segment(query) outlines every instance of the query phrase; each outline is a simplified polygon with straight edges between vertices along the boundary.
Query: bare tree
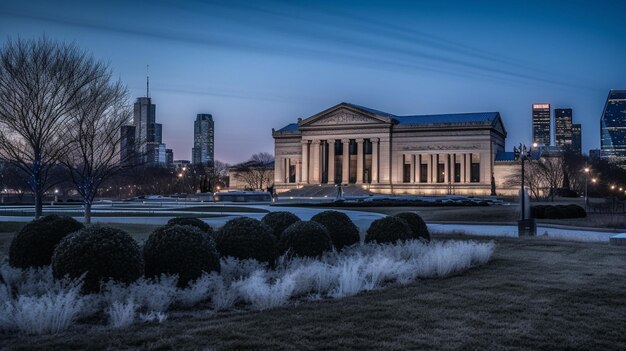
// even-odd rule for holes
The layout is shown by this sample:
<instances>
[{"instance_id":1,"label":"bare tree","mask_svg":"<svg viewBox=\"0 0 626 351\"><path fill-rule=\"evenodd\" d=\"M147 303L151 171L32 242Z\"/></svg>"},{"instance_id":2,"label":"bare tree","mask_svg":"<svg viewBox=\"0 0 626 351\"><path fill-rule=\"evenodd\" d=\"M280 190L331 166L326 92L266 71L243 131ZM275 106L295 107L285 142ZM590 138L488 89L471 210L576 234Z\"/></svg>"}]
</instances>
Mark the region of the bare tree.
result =
<instances>
[{"instance_id":1,"label":"bare tree","mask_svg":"<svg viewBox=\"0 0 626 351\"><path fill-rule=\"evenodd\" d=\"M211 164L194 164L190 166L187 172L189 174L190 180L191 190L195 192L197 190L203 193L210 192L214 192L219 184L223 184L228 172L229 164L216 160Z\"/></svg>"},{"instance_id":2,"label":"bare tree","mask_svg":"<svg viewBox=\"0 0 626 351\"><path fill-rule=\"evenodd\" d=\"M273 178L274 167L273 166L274 157L270 154L266 153L260 153L252 156L250 160L234 167L234 175L238 180L247 185L248 188L255 190L262 190L271 186Z\"/></svg>"},{"instance_id":3,"label":"bare tree","mask_svg":"<svg viewBox=\"0 0 626 351\"><path fill-rule=\"evenodd\" d=\"M564 171L563 160L560 156L555 157L552 156L548 157L543 157L536 163L538 171L542 179L548 187L549 191L548 194L553 202L558 189L562 187L564 176Z\"/></svg>"},{"instance_id":4,"label":"bare tree","mask_svg":"<svg viewBox=\"0 0 626 351\"><path fill-rule=\"evenodd\" d=\"M131 112L126 88L119 82L111 82L111 74L109 70L107 73L100 76L79 93L79 99L83 102L70 111L66 136L71 142L68 150L60 160L65 166L76 189L82 198L84 207L84 223L90 223L92 206L94 199L103 183L129 164L128 160L120 160L121 127L129 123Z\"/></svg>"},{"instance_id":5,"label":"bare tree","mask_svg":"<svg viewBox=\"0 0 626 351\"><path fill-rule=\"evenodd\" d=\"M53 42L45 38L35 40L9 40L0 51L0 156L13 164L25 173L35 199L35 217L39 218L42 213L42 202L45 192L54 185L50 178L50 169L68 149L70 139L66 137L68 114L83 102L78 95L87 85L104 74L106 70L105 66L95 61L84 52L75 46Z\"/></svg>"}]
</instances>

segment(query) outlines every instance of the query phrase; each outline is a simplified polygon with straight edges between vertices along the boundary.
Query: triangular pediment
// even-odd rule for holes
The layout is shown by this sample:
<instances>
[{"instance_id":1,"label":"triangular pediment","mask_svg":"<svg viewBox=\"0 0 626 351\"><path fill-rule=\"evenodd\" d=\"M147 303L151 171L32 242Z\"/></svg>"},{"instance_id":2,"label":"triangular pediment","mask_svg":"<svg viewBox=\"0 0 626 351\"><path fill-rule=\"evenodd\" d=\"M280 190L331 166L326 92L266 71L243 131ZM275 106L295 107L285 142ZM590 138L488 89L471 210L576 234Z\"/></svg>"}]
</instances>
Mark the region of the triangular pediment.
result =
<instances>
[{"instance_id":1,"label":"triangular pediment","mask_svg":"<svg viewBox=\"0 0 626 351\"><path fill-rule=\"evenodd\" d=\"M493 123L493 127L503 135L506 136L507 134L506 130L503 124L500 114L498 113L496 118Z\"/></svg>"},{"instance_id":2,"label":"triangular pediment","mask_svg":"<svg viewBox=\"0 0 626 351\"><path fill-rule=\"evenodd\" d=\"M330 126L345 125L384 124L388 124L392 123L392 119L387 116L383 116L369 110L360 108L356 106L344 103L342 103L303 120L299 124L300 128L305 127Z\"/></svg>"}]
</instances>

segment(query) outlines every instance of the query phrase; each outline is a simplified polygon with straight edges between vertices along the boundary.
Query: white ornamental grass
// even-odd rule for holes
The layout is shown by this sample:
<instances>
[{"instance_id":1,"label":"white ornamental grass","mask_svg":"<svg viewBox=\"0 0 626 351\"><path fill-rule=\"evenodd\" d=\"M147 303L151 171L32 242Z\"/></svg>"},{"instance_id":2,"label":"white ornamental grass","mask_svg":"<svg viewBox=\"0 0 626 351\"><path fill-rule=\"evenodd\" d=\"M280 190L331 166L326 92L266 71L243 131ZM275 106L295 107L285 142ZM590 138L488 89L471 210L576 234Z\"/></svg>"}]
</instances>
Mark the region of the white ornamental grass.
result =
<instances>
[{"instance_id":1,"label":"white ornamental grass","mask_svg":"<svg viewBox=\"0 0 626 351\"><path fill-rule=\"evenodd\" d=\"M121 302L117 301L113 302L105 311L109 318L109 323L111 327L116 328L122 328L127 327L133 324L135 320L136 315L136 311L138 307L131 298L125 302Z\"/></svg>"},{"instance_id":2,"label":"white ornamental grass","mask_svg":"<svg viewBox=\"0 0 626 351\"><path fill-rule=\"evenodd\" d=\"M15 328L27 334L55 334L66 330L79 316L84 304L83 298L80 294L80 284L62 292L52 292L39 296L20 296L16 299L5 304L5 313L7 313Z\"/></svg>"},{"instance_id":3,"label":"white ornamental grass","mask_svg":"<svg viewBox=\"0 0 626 351\"><path fill-rule=\"evenodd\" d=\"M140 313L139 315L139 319L143 322L149 323L150 322L154 322L163 323L166 319L167 321L167 314L163 312L153 311L146 313Z\"/></svg>"},{"instance_id":4,"label":"white ornamental grass","mask_svg":"<svg viewBox=\"0 0 626 351\"><path fill-rule=\"evenodd\" d=\"M190 283L188 287L184 289L179 289L176 294L176 302L183 307L191 307L207 299L211 288L217 278L219 278L217 274L215 273L210 274L204 273L200 278Z\"/></svg>"}]
</instances>

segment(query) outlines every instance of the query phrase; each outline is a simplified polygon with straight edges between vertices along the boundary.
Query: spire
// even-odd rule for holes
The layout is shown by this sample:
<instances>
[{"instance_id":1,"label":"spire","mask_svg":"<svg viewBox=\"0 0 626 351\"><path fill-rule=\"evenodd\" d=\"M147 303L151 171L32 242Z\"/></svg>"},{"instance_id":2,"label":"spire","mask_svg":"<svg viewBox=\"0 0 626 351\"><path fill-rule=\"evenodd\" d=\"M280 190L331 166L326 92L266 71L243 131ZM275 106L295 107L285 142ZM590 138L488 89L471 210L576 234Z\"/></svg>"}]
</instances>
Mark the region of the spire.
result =
<instances>
[{"instance_id":1,"label":"spire","mask_svg":"<svg viewBox=\"0 0 626 351\"><path fill-rule=\"evenodd\" d=\"M147 92L146 97L150 98L149 91L149 64L148 64L146 69L147 79Z\"/></svg>"}]
</instances>

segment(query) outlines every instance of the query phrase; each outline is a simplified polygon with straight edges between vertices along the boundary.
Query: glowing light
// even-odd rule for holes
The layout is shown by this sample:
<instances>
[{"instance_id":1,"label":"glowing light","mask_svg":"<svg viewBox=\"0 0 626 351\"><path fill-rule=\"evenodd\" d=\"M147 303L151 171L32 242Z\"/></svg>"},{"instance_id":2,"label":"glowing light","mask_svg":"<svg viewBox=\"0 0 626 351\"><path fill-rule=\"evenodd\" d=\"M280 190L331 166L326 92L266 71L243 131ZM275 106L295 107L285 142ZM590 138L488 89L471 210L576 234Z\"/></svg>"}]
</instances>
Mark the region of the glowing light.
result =
<instances>
[{"instance_id":1,"label":"glowing light","mask_svg":"<svg viewBox=\"0 0 626 351\"><path fill-rule=\"evenodd\" d=\"M537 144L536 142L532 144L533 148L537 148L538 146L538 142Z\"/></svg>"},{"instance_id":2,"label":"glowing light","mask_svg":"<svg viewBox=\"0 0 626 351\"><path fill-rule=\"evenodd\" d=\"M596 183L597 181L596 177L595 179L594 177L592 180L593 183Z\"/></svg>"},{"instance_id":3,"label":"glowing light","mask_svg":"<svg viewBox=\"0 0 626 351\"><path fill-rule=\"evenodd\" d=\"M183 175L184 174L180 173L178 175L179 178L183 177Z\"/></svg>"},{"instance_id":4,"label":"glowing light","mask_svg":"<svg viewBox=\"0 0 626 351\"><path fill-rule=\"evenodd\" d=\"M611 188L611 190L614 190L615 189L615 185L612 185Z\"/></svg>"},{"instance_id":5,"label":"glowing light","mask_svg":"<svg viewBox=\"0 0 626 351\"><path fill-rule=\"evenodd\" d=\"M584 172L587 173L591 170L587 167L585 169L584 167Z\"/></svg>"}]
</instances>

